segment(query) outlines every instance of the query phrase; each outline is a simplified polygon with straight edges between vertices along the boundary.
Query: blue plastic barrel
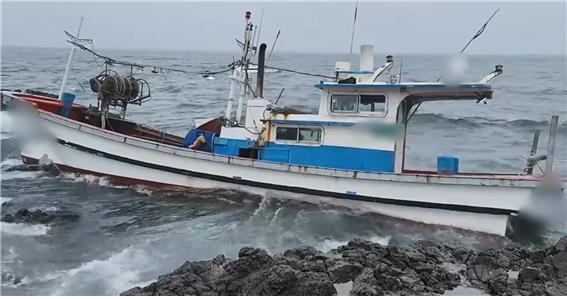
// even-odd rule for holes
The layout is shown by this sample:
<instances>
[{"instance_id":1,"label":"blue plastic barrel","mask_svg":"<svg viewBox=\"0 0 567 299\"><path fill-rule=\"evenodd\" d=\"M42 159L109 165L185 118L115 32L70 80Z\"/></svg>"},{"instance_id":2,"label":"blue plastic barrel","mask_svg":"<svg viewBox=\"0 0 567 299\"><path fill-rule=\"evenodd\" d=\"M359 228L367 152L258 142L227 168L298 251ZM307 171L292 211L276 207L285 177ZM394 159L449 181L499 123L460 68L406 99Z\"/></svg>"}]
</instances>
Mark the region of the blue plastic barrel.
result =
<instances>
[{"instance_id":1,"label":"blue plastic barrel","mask_svg":"<svg viewBox=\"0 0 567 299\"><path fill-rule=\"evenodd\" d=\"M68 92L63 92L62 96L63 106L60 111L60 115L67 117L69 116L72 106L73 103L76 96L75 94Z\"/></svg>"}]
</instances>

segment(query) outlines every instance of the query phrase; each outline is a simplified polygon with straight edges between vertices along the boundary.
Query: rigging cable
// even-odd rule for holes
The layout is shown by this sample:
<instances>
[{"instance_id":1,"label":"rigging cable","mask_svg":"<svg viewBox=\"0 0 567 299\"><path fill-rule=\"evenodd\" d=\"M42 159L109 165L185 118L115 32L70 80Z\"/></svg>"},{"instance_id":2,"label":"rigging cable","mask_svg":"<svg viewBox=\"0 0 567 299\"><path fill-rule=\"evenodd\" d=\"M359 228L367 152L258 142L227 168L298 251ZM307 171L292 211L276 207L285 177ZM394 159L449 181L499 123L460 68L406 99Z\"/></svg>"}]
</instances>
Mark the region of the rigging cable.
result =
<instances>
[{"instance_id":1,"label":"rigging cable","mask_svg":"<svg viewBox=\"0 0 567 299\"><path fill-rule=\"evenodd\" d=\"M266 69L272 69L284 72L294 73L297 74L309 76L316 77L331 79L335 79L335 77L331 76L324 75L315 73L310 73L302 71L294 70L280 67L270 66L265 66ZM251 63L249 64L258 66L257 65L256 63Z\"/></svg>"},{"instance_id":2,"label":"rigging cable","mask_svg":"<svg viewBox=\"0 0 567 299\"><path fill-rule=\"evenodd\" d=\"M165 67L153 65L149 65L118 60L98 53L92 49L90 49L79 43L67 40L67 41L80 49L90 53L95 57L104 60L105 65L119 65L135 67L141 70L145 68L152 68L152 73L171 72L177 72L192 75L196 75L209 76L228 72L233 70L234 66L243 62L239 61L228 64L228 68L216 71L191 72L186 70L175 68ZM331 79L335 79L335 77L315 73L311 73L279 67L271 66L265 66L266 69L272 69L280 71L309 76ZM250 62L251 65L257 65L257 64ZM279 30L278 35L279 37Z\"/></svg>"},{"instance_id":3,"label":"rigging cable","mask_svg":"<svg viewBox=\"0 0 567 299\"><path fill-rule=\"evenodd\" d=\"M183 73L190 75L202 75L202 76L219 74L231 71L233 68L234 64L230 64L228 68L223 70L215 71L192 72L185 70L176 68L166 67L136 63L118 60L98 53L92 49L90 49L83 45L79 43L72 41L66 41L74 45L80 49L90 53L97 58L103 59L105 64L110 65L121 65L126 66L135 67L141 70L145 68L152 68L152 73L175 72ZM90 43L92 47L92 40Z\"/></svg>"}]
</instances>

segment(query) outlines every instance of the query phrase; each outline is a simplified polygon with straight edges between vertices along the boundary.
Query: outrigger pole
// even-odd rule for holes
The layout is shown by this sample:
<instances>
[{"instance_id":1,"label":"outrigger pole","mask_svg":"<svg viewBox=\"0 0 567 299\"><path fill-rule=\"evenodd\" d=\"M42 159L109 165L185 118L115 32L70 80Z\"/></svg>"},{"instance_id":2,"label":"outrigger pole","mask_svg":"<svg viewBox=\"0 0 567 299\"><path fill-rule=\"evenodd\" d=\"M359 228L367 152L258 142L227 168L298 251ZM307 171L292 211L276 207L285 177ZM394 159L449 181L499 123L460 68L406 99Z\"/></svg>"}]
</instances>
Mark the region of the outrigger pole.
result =
<instances>
[{"instance_id":1,"label":"outrigger pole","mask_svg":"<svg viewBox=\"0 0 567 299\"><path fill-rule=\"evenodd\" d=\"M62 82L58 97L58 100L61 101L63 100L63 95L65 88L66 83L72 62L75 50L74 44L71 48L69 56L67 62ZM85 18L81 17L80 22L75 39L75 41L79 39L82 23L84 19Z\"/></svg>"}]
</instances>

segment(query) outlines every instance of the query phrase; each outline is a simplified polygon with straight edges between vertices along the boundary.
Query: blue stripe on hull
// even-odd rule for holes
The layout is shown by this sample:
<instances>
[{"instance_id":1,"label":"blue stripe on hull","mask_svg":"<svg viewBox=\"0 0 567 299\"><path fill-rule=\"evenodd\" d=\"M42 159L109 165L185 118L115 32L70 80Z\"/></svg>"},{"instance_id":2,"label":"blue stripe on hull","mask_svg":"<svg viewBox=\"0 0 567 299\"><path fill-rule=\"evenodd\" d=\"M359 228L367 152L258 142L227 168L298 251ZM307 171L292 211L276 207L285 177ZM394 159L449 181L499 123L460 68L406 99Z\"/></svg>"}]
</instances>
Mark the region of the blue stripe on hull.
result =
<instances>
[{"instance_id":1,"label":"blue stripe on hull","mask_svg":"<svg viewBox=\"0 0 567 299\"><path fill-rule=\"evenodd\" d=\"M361 171L390 172L394 171L394 151L377 150L335 146L323 145L319 146L291 145L268 143L265 147L260 149L258 155L258 159L268 161L292 164L332 168ZM247 148L253 145L253 141L240 140L223 138L215 138L214 147L214 153L219 154L233 156L238 156L239 148Z\"/></svg>"}]
</instances>

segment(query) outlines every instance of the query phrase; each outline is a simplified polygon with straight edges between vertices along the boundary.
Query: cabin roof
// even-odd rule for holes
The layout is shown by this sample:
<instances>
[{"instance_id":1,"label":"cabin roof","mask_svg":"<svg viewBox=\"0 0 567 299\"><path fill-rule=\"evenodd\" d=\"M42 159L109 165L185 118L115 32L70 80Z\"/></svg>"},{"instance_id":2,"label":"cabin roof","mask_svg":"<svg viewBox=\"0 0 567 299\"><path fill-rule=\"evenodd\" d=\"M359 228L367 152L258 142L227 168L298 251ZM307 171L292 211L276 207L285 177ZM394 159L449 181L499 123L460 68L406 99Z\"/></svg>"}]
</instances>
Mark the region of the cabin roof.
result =
<instances>
[{"instance_id":1,"label":"cabin roof","mask_svg":"<svg viewBox=\"0 0 567 299\"><path fill-rule=\"evenodd\" d=\"M341 91L364 92L374 91L379 92L403 92L410 96L413 96L420 99L420 101L432 100L459 99L475 99L492 98L493 90L491 84L477 82L471 83L465 83L451 84L440 82L407 82L390 84L385 82L361 83L354 84L350 83L322 82L314 86L323 90Z\"/></svg>"},{"instance_id":2,"label":"cabin roof","mask_svg":"<svg viewBox=\"0 0 567 299\"><path fill-rule=\"evenodd\" d=\"M388 89L393 89L404 88L408 89L423 88L450 89L458 88L479 89L491 89L491 85L486 83L468 83L450 84L439 82L407 82L391 84L389 83L383 82L365 83L367 82L353 84L349 83L327 82L322 81L314 86L321 89L328 88L365 88Z\"/></svg>"}]
</instances>

